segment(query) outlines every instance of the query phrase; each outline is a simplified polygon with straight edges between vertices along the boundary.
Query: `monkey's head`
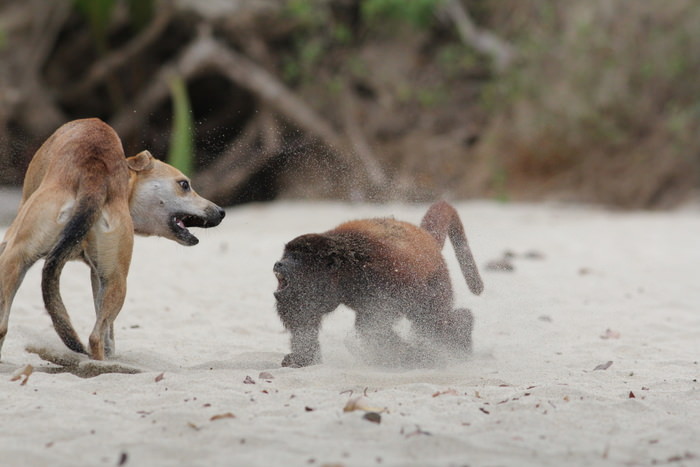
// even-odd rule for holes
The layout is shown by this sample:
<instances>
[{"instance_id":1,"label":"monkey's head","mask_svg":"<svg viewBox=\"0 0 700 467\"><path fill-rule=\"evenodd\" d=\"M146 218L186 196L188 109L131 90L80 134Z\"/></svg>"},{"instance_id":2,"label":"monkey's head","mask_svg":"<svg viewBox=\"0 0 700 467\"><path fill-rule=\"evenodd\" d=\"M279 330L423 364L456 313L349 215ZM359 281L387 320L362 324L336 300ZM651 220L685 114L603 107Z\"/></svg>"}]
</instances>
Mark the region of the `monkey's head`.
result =
<instances>
[{"instance_id":1,"label":"monkey's head","mask_svg":"<svg viewBox=\"0 0 700 467\"><path fill-rule=\"evenodd\" d=\"M340 245L337 240L328 235L318 234L307 234L296 238L286 244L282 258L274 264L273 271L278 280L278 287L274 294L279 306L297 308L301 307L311 313L323 313L331 311L339 304L339 268L342 261Z\"/></svg>"}]
</instances>

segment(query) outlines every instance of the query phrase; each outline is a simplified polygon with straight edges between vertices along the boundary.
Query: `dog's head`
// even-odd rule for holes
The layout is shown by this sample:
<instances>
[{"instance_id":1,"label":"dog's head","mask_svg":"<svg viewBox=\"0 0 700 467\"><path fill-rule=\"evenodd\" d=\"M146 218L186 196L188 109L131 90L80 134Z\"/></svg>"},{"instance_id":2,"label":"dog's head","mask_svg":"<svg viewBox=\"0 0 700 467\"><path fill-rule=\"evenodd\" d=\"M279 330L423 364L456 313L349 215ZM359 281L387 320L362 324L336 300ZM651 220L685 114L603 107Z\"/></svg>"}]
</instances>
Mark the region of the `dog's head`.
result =
<instances>
[{"instance_id":1,"label":"dog's head","mask_svg":"<svg viewBox=\"0 0 700 467\"><path fill-rule=\"evenodd\" d=\"M178 170L170 165L156 159L146 150L126 160L130 171L130 209L136 234L145 235L155 235L168 238L186 246L196 245L199 241L187 228L191 227L200 227L205 228L217 226L226 214L222 208L198 195L193 189L188 178Z\"/></svg>"}]
</instances>

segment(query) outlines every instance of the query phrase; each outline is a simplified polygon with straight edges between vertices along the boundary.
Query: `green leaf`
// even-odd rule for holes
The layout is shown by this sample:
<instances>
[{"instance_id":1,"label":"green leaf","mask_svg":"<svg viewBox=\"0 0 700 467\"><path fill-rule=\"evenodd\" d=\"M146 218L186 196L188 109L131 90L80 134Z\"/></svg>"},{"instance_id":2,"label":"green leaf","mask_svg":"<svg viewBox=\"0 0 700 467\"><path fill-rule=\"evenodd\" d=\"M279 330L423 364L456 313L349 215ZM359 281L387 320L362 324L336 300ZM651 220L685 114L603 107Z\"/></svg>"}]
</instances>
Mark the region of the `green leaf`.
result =
<instances>
[{"instance_id":1,"label":"green leaf","mask_svg":"<svg viewBox=\"0 0 700 467\"><path fill-rule=\"evenodd\" d=\"M365 0L361 5L361 9L363 18L371 23L382 24L386 19L393 20L410 24L420 29L425 29L433 22L435 12L444 0Z\"/></svg>"},{"instance_id":2,"label":"green leaf","mask_svg":"<svg viewBox=\"0 0 700 467\"><path fill-rule=\"evenodd\" d=\"M189 98L187 91L186 84L181 77L176 77L171 80L170 85L173 110L173 124L168 157L168 162L186 175L191 175L193 172L194 150L194 126Z\"/></svg>"},{"instance_id":3,"label":"green leaf","mask_svg":"<svg viewBox=\"0 0 700 467\"><path fill-rule=\"evenodd\" d=\"M136 30L142 30L150 22L154 14L154 9L155 5L153 0L128 0L130 22Z\"/></svg>"},{"instance_id":4,"label":"green leaf","mask_svg":"<svg viewBox=\"0 0 700 467\"><path fill-rule=\"evenodd\" d=\"M96 42L96 48L101 53L105 53L107 49L107 31L111 17L112 12L116 4L116 0L74 0L75 7L86 19L90 27L93 36Z\"/></svg>"}]
</instances>

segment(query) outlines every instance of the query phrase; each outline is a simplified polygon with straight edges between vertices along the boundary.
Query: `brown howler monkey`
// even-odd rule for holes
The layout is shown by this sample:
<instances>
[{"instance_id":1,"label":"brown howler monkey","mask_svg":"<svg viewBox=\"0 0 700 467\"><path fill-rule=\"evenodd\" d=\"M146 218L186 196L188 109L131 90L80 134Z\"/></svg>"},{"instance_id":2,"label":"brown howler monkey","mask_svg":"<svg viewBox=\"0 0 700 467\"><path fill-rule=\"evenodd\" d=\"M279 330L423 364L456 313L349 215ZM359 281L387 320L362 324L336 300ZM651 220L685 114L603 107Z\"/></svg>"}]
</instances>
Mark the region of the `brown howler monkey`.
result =
<instances>
[{"instance_id":1,"label":"brown howler monkey","mask_svg":"<svg viewBox=\"0 0 700 467\"><path fill-rule=\"evenodd\" d=\"M305 234L286 244L282 258L274 266L273 270L279 282L276 292L277 311L285 328L291 332L291 353L283 357L282 366L307 366L320 362L319 330L324 316L343 304L356 311L355 328L380 363L406 365L425 365L433 361L428 353L404 342L393 329L393 324L402 316L406 317L419 337L465 354L471 352L472 313L464 308L452 310L453 294L447 267L441 251L448 235L469 288L477 296L483 289L483 284L467 241L463 226L455 209L446 202L442 201L431 205L419 226L387 218L350 221L322 234Z\"/></svg>"}]
</instances>

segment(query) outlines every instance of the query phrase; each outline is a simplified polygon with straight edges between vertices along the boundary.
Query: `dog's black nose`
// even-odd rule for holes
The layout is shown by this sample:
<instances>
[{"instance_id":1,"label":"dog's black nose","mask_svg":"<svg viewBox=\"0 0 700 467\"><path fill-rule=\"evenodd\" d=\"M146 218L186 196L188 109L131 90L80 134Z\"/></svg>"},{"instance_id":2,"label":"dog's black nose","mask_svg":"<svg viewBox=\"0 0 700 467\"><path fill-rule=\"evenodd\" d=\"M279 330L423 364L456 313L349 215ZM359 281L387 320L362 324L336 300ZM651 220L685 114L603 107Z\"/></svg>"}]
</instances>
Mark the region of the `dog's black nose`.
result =
<instances>
[{"instance_id":1,"label":"dog's black nose","mask_svg":"<svg viewBox=\"0 0 700 467\"><path fill-rule=\"evenodd\" d=\"M220 217L222 220L225 216L225 214L226 214L224 209L220 207L218 207Z\"/></svg>"},{"instance_id":2,"label":"dog's black nose","mask_svg":"<svg viewBox=\"0 0 700 467\"><path fill-rule=\"evenodd\" d=\"M274 265L273 268L273 272L277 272L275 273L281 272L284 268L283 264L281 261L277 261Z\"/></svg>"}]
</instances>

